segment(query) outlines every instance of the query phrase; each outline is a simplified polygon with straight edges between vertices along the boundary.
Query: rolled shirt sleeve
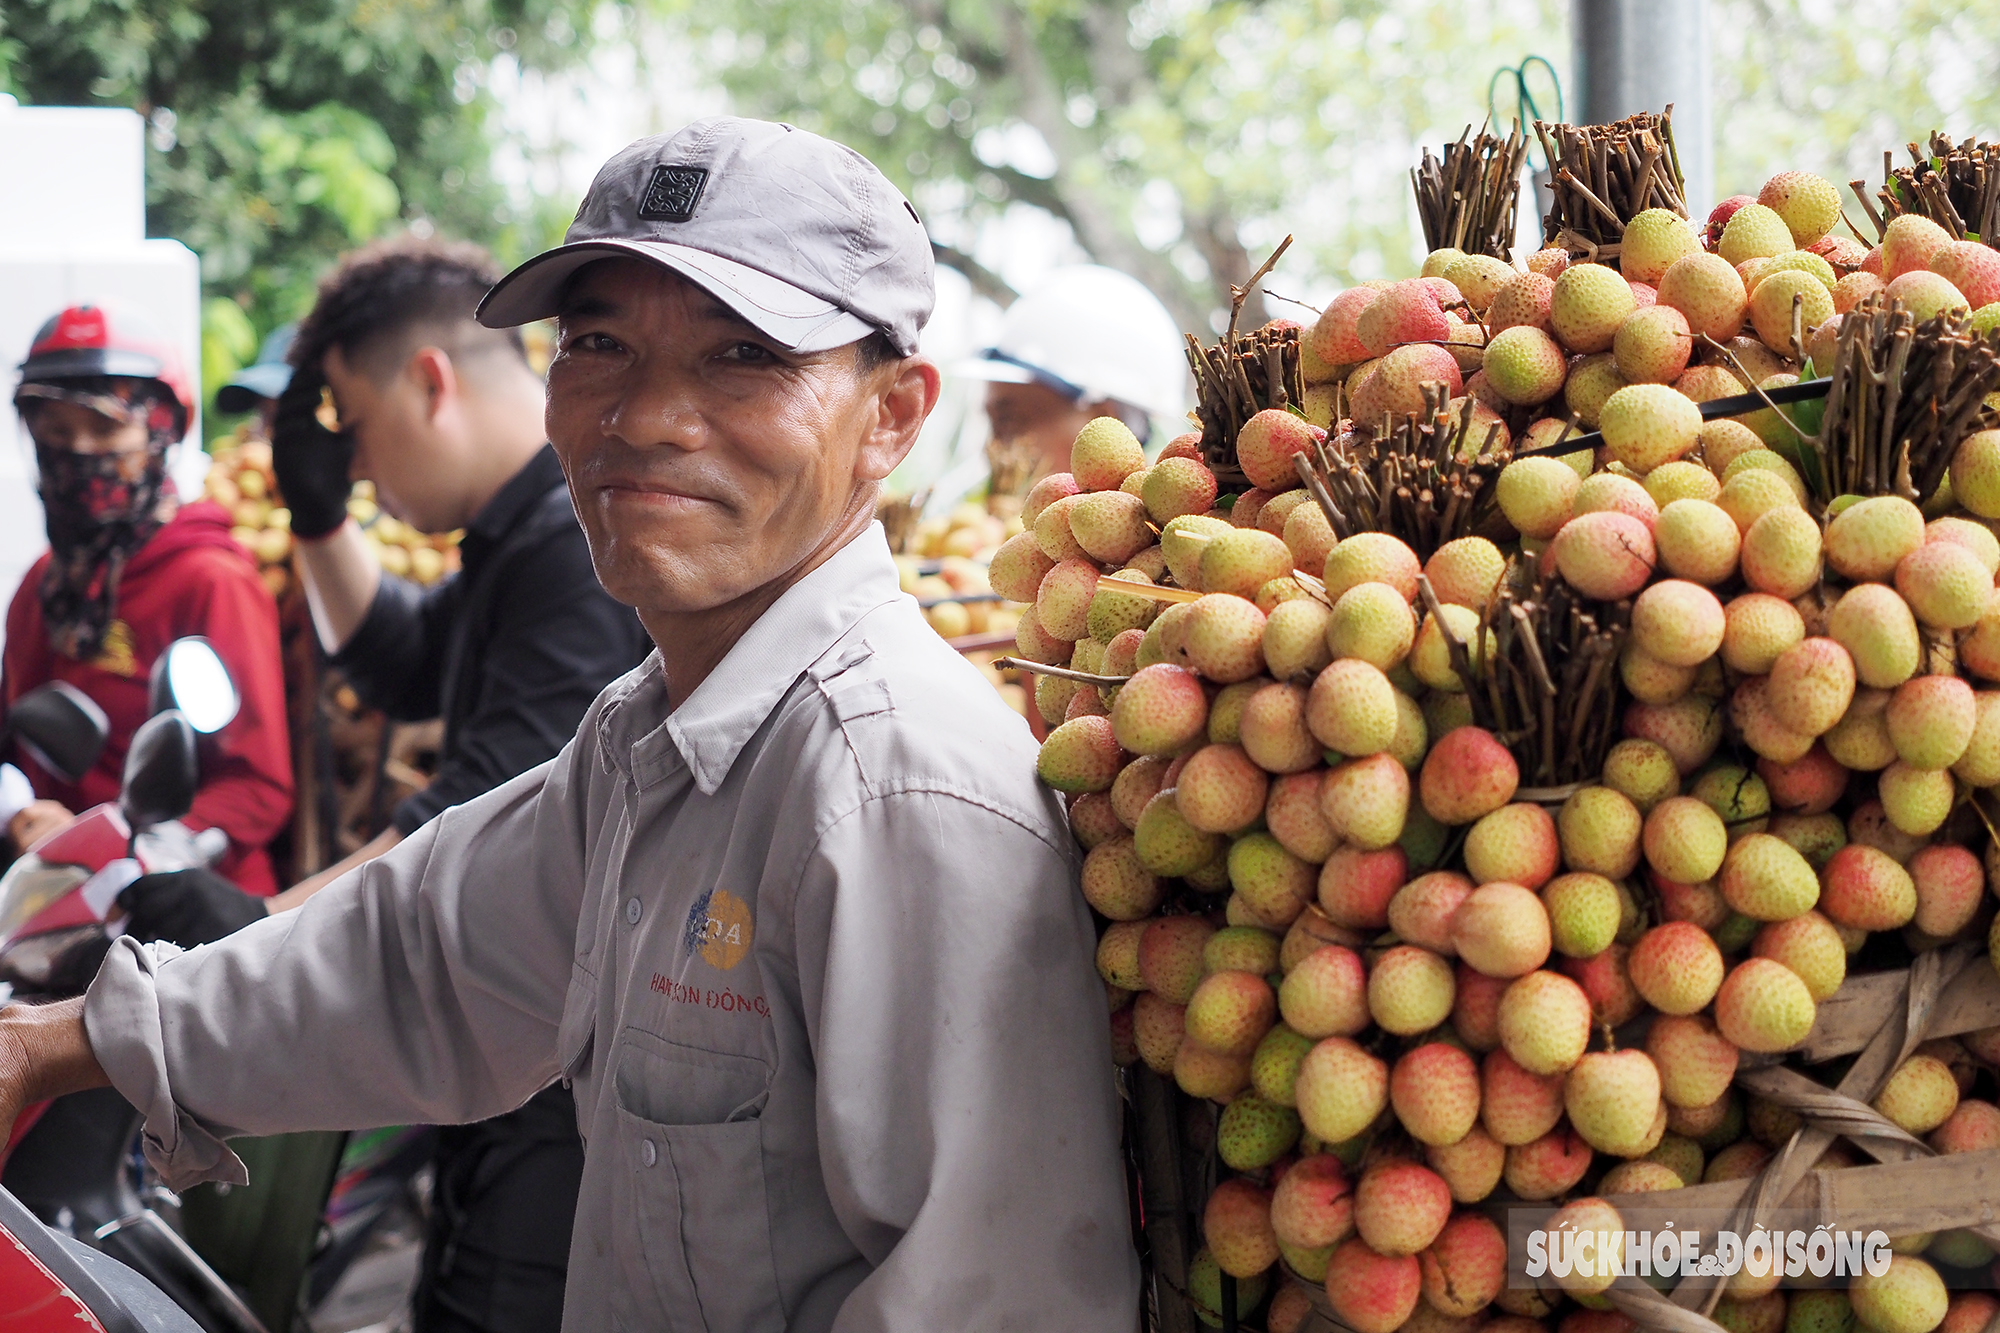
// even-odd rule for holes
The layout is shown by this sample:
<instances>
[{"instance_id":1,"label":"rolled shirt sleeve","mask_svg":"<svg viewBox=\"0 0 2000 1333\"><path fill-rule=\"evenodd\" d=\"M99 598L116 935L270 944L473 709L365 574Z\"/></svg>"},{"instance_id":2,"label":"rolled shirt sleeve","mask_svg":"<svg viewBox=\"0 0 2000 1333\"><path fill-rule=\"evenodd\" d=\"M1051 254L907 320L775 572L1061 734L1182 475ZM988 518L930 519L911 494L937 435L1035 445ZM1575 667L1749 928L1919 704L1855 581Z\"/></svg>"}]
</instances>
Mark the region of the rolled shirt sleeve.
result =
<instances>
[{"instance_id":1,"label":"rolled shirt sleeve","mask_svg":"<svg viewBox=\"0 0 2000 1333\"><path fill-rule=\"evenodd\" d=\"M832 1327L842 1333L953 1327L1097 1330L1119 1326L1136 1306L1137 1277L1117 1148L1119 1129L1104 999L1091 964L1094 931L1075 883L1071 851L1046 839L1059 820L1028 824L958 794L911 791L865 802L825 830L801 883L797 911L801 987L818 1075L818 1133L827 1193L847 1235L875 1268L845 1300ZM825 942L815 976L813 940Z\"/></svg>"},{"instance_id":2,"label":"rolled shirt sleeve","mask_svg":"<svg viewBox=\"0 0 2000 1333\"><path fill-rule=\"evenodd\" d=\"M112 1082L145 1115L144 1150L176 1189L203 1179L242 1180L242 1166L219 1140L235 1135L408 1123L453 1123L494 1115L519 1105L555 1077L555 1037L571 972L581 885L582 828L569 792L569 750L563 756L440 818L387 854L340 879L302 906L184 954L118 939L86 998L85 1020L92 1047ZM259 1051L312 1052L310 1058L245 1059Z\"/></svg>"}]
</instances>

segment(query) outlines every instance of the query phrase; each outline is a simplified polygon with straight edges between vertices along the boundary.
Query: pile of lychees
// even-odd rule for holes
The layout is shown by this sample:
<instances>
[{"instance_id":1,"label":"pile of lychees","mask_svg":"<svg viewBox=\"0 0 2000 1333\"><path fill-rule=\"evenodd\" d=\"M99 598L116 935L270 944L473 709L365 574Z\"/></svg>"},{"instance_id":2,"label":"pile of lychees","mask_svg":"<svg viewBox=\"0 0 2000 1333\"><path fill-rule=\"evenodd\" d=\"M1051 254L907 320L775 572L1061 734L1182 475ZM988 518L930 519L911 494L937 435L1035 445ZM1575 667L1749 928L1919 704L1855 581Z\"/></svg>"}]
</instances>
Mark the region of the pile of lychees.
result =
<instances>
[{"instance_id":1,"label":"pile of lychees","mask_svg":"<svg viewBox=\"0 0 2000 1333\"><path fill-rule=\"evenodd\" d=\"M1068 671L1038 677L1034 701L1051 725L1040 776L1071 799L1086 899L1105 922L1099 950L1116 1052L1219 1104L1220 1183L1187 1288L1210 1318L1226 1271L1246 1314L1268 1298L1271 1333L1298 1327L1310 1280L1353 1330L1619 1333L1625 1316L1506 1284L1504 1236L1481 1202L1594 1200L1753 1175L1800 1123L1790 1112L1732 1089L1739 1053L1777 1054L1798 1046L1872 934L1907 952L1981 933L1992 916L1968 793L2000 784L2000 429L1969 435L1929 511L1896 494L1811 501L1777 411L1704 423L1698 404L1786 375L1855 301L1879 291L1924 315L1960 306L2000 323L2000 253L1904 216L1876 249L1829 236L1840 210L1829 182L1792 172L1717 210L1706 231L1659 209L1631 221L1614 267L1543 250L1526 265L1439 251L1417 279L1346 291L1305 332L1306 412L1262 411L1234 443L1249 490L1226 496L1192 435L1151 461L1117 421L1096 420L1076 440L1071 471L1040 482L989 572L996 592L1034 605L1019 623L1019 654ZM1619 613L1623 732L1592 783L1524 791L1512 742L1476 725L1468 694L1492 651L1496 588L1535 569ZM1496 523L1423 553L1385 531L1340 539L1293 469L1301 451L1348 447L1385 417L1424 411L1423 385L1440 383L1501 450L1556 442L1573 416L1603 432L1601 451L1516 459L1498 473ZM1976 1236L1901 1237L1890 1274L1811 1294L1811 1329L1930 1333L1949 1313L1936 1264L1982 1269L1994 1255ZM1926 1045L1892 1076L1877 1109L1945 1153L2000 1146L2000 1107L1965 1096L2000 1044L1994 1031ZM1731 1331L1779 1333L1789 1294L1740 1275L1715 1315ZM2000 1305L1967 1293L1949 1311L1968 1333Z\"/></svg>"}]
</instances>

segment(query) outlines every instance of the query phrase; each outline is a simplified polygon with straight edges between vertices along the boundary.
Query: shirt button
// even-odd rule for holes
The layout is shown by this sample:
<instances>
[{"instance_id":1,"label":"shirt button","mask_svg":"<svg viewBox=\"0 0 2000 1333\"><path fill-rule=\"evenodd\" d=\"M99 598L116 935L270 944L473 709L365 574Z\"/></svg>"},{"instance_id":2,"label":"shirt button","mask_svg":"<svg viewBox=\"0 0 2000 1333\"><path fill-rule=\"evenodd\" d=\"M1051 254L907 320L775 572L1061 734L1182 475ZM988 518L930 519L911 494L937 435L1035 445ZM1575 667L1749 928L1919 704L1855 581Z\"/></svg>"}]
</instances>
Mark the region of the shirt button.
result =
<instances>
[{"instance_id":1,"label":"shirt button","mask_svg":"<svg viewBox=\"0 0 2000 1333\"><path fill-rule=\"evenodd\" d=\"M641 1155L644 1165L649 1168L654 1166L657 1161L657 1150L653 1141L647 1140L642 1142Z\"/></svg>"},{"instance_id":2,"label":"shirt button","mask_svg":"<svg viewBox=\"0 0 2000 1333\"><path fill-rule=\"evenodd\" d=\"M626 903L625 914L628 924L637 925L640 920L642 912L641 904L639 898L633 897Z\"/></svg>"}]
</instances>

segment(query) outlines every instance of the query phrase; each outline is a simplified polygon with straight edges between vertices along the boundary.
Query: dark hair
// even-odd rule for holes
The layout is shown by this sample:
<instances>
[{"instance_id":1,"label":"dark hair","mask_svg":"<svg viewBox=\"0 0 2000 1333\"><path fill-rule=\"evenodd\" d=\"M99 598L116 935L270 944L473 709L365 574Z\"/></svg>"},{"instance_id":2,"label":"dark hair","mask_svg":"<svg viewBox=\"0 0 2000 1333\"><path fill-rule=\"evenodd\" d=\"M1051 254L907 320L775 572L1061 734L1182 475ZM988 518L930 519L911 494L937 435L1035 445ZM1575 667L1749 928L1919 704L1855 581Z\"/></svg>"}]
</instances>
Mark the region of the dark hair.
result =
<instances>
[{"instance_id":1,"label":"dark hair","mask_svg":"<svg viewBox=\"0 0 2000 1333\"><path fill-rule=\"evenodd\" d=\"M882 366L903 358L883 332L877 329L856 343L856 369L858 374L867 375Z\"/></svg>"},{"instance_id":2,"label":"dark hair","mask_svg":"<svg viewBox=\"0 0 2000 1333\"><path fill-rule=\"evenodd\" d=\"M506 345L525 361L525 348L518 330L486 330L472 322L474 311L501 272L489 253L475 244L404 236L374 242L349 253L320 281L314 305L302 321L287 358L295 368L315 368L330 347L379 378L391 374L411 349L403 347L408 335L428 335L459 346L451 350Z\"/></svg>"}]
</instances>

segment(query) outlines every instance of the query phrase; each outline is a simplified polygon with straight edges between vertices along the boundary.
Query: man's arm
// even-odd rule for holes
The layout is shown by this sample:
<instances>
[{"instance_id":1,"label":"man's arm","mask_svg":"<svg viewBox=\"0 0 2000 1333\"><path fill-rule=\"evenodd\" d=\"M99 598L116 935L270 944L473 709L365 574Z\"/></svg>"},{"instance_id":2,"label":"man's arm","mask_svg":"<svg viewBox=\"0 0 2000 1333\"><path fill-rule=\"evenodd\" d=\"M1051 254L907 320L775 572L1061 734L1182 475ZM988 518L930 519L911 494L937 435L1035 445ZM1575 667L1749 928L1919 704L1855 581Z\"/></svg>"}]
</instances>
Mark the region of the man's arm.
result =
<instances>
[{"instance_id":1,"label":"man's arm","mask_svg":"<svg viewBox=\"0 0 2000 1333\"><path fill-rule=\"evenodd\" d=\"M381 569L359 527L351 518L321 537L296 541L306 594L321 646L328 655L339 653L360 627L375 599L381 580Z\"/></svg>"},{"instance_id":2,"label":"man's arm","mask_svg":"<svg viewBox=\"0 0 2000 1333\"><path fill-rule=\"evenodd\" d=\"M234 1134L403 1123L455 1123L511 1110L555 1076L555 1036L569 982L581 896L589 762L572 766L571 753L435 821L422 833L335 884L298 910L260 921L190 953L116 940L83 1006L90 1048L115 1087L145 1115L147 1154L173 1184L233 1176L242 1169L220 1141Z\"/></svg>"},{"instance_id":3,"label":"man's arm","mask_svg":"<svg viewBox=\"0 0 2000 1333\"><path fill-rule=\"evenodd\" d=\"M61 1095L104 1086L110 1081L93 1054L83 1019L85 1000L80 997L48 1005L15 1004L0 1010L0 1143L9 1138L14 1121L25 1106Z\"/></svg>"},{"instance_id":4,"label":"man's arm","mask_svg":"<svg viewBox=\"0 0 2000 1333\"><path fill-rule=\"evenodd\" d=\"M1129 1324L1139 1282L1123 1185L1106 1005L1092 962L1092 927L1067 853L1024 824L955 796L915 790L868 803L826 831L801 883L796 916L801 987L817 1071L819 1148L827 1189L845 1231L875 1269L844 1303L835 1330L945 1328L968 1323L958 1295L979 1279L1006 1272L973 1324L1081 1333Z\"/></svg>"},{"instance_id":5,"label":"man's arm","mask_svg":"<svg viewBox=\"0 0 2000 1333\"><path fill-rule=\"evenodd\" d=\"M454 726L432 782L397 805L392 815L393 826L407 837L442 810L469 799L546 760L563 748L602 689L640 663L649 645L633 611L613 600L597 581L584 539L563 499L562 523L540 539L510 553L505 564L492 572L497 591L479 648L476 708ZM475 615L468 600L459 607L460 614Z\"/></svg>"}]
</instances>

